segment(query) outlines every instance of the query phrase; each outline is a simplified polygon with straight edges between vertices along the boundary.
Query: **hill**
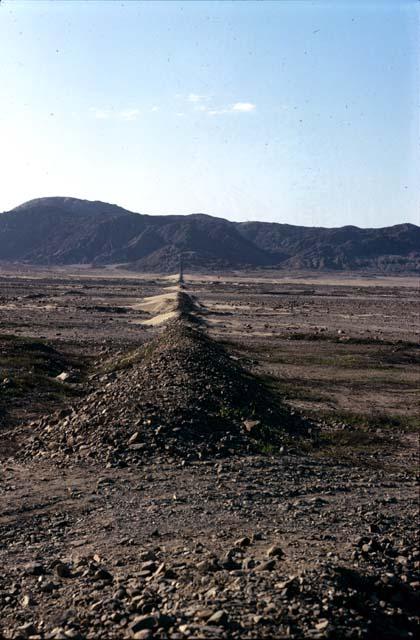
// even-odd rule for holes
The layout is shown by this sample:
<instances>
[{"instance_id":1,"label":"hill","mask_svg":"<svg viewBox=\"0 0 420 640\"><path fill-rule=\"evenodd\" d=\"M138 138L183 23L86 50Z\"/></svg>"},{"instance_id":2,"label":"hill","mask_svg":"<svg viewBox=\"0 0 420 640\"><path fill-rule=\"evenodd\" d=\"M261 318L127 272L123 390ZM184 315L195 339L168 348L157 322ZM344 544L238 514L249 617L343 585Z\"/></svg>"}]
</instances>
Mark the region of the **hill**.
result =
<instances>
[{"instance_id":1,"label":"hill","mask_svg":"<svg viewBox=\"0 0 420 640\"><path fill-rule=\"evenodd\" d=\"M217 269L266 267L292 269L346 270L355 269L389 272L414 272L420 265L420 228L411 224L403 224L377 229L363 229L352 226L337 228L302 227L285 224L258 222L237 223L203 214L153 216L131 212L115 205L64 197L52 197L32 200L0 215L0 260L40 264L125 264L129 268L144 271L176 271L180 252L185 252L189 268L212 270Z\"/></svg>"}]
</instances>

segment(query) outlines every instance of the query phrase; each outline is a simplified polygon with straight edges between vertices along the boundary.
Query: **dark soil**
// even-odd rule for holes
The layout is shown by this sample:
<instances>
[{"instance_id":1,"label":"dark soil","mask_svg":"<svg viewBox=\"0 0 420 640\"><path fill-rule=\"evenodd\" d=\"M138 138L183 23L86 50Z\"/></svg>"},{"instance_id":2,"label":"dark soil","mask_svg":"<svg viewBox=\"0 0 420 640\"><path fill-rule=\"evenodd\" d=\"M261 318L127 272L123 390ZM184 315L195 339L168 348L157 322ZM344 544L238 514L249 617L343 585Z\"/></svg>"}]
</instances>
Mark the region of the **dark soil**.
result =
<instances>
[{"instance_id":1,"label":"dark soil","mask_svg":"<svg viewBox=\"0 0 420 640\"><path fill-rule=\"evenodd\" d=\"M114 466L138 463L155 455L180 456L189 460L215 455L222 456L259 450L266 445L278 448L282 446L287 438L307 435L313 426L301 418L292 410L281 405L280 400L255 378L248 373L218 344L209 338L202 329L190 324L194 318L188 311L194 309L193 300L182 291L179 302L181 317L169 323L159 336L141 348L125 355L120 361L106 363L107 374L94 376L92 382L97 388L68 412L59 411L53 416L44 416L38 424L32 424L34 436L21 450L19 456L24 458L52 456L56 460L77 461L88 458L93 458Z\"/></svg>"},{"instance_id":2,"label":"dark soil","mask_svg":"<svg viewBox=\"0 0 420 640\"><path fill-rule=\"evenodd\" d=\"M7 273L0 281L1 348L9 379L35 378L38 384L0 386L3 409L0 449L0 638L62 639L315 638L412 639L418 634L419 576L416 393L418 387L417 302L410 284L398 288L387 281L351 284L265 282L261 277L196 280L190 297L191 278L179 298L180 318L163 328L141 325L147 314L135 307L140 298L161 293L167 281L88 271L76 273ZM63 370L72 375L64 384L54 378Z\"/></svg>"}]
</instances>

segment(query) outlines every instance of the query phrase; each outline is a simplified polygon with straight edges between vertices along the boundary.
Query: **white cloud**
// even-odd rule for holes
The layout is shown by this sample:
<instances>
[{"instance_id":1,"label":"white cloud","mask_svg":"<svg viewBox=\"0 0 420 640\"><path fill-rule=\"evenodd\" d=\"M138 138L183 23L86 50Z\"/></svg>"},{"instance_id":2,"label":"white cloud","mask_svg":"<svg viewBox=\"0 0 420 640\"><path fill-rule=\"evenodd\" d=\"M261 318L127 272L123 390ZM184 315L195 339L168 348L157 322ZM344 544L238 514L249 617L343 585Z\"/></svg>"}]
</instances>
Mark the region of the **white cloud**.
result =
<instances>
[{"instance_id":1,"label":"white cloud","mask_svg":"<svg viewBox=\"0 0 420 640\"><path fill-rule=\"evenodd\" d=\"M228 107L212 109L207 109L207 113L212 116L225 114L230 113L249 113L256 110L256 105L252 103L238 102L233 104Z\"/></svg>"},{"instance_id":2,"label":"white cloud","mask_svg":"<svg viewBox=\"0 0 420 640\"><path fill-rule=\"evenodd\" d=\"M120 111L118 115L120 119L127 121L131 121L135 120L139 117L140 113L139 109L125 109Z\"/></svg>"},{"instance_id":3,"label":"white cloud","mask_svg":"<svg viewBox=\"0 0 420 640\"><path fill-rule=\"evenodd\" d=\"M187 95L177 94L176 97L181 98L191 103L191 105L195 111L204 113L210 116L214 116L232 113L250 113L256 110L256 104L249 102L236 102L229 105L213 106L215 105L210 104L212 101L210 96L202 95L194 93L191 93Z\"/></svg>"},{"instance_id":4,"label":"white cloud","mask_svg":"<svg viewBox=\"0 0 420 640\"><path fill-rule=\"evenodd\" d=\"M151 112L155 112L159 111L159 107L158 106L154 106L151 108Z\"/></svg>"},{"instance_id":5,"label":"white cloud","mask_svg":"<svg viewBox=\"0 0 420 640\"><path fill-rule=\"evenodd\" d=\"M90 111L96 119L104 120L109 119L114 119L126 121L133 121L137 119L140 114L140 110L135 108L129 108L116 111L114 109L102 108L97 108L91 107Z\"/></svg>"},{"instance_id":6,"label":"white cloud","mask_svg":"<svg viewBox=\"0 0 420 640\"><path fill-rule=\"evenodd\" d=\"M231 109L221 108L220 109L216 109L210 110L207 111L208 115L215 116L215 115L219 115L231 112Z\"/></svg>"},{"instance_id":7,"label":"white cloud","mask_svg":"<svg viewBox=\"0 0 420 640\"><path fill-rule=\"evenodd\" d=\"M255 110L256 109L256 105L252 103L246 102L236 102L231 108L232 111L243 112L251 112Z\"/></svg>"},{"instance_id":8,"label":"white cloud","mask_svg":"<svg viewBox=\"0 0 420 640\"><path fill-rule=\"evenodd\" d=\"M103 109L91 108L90 110L93 114L96 119L107 119L111 117L111 112L107 109Z\"/></svg>"},{"instance_id":9,"label":"white cloud","mask_svg":"<svg viewBox=\"0 0 420 640\"><path fill-rule=\"evenodd\" d=\"M191 93L187 96L187 100L190 102L196 103L201 102L207 100L207 96Z\"/></svg>"}]
</instances>

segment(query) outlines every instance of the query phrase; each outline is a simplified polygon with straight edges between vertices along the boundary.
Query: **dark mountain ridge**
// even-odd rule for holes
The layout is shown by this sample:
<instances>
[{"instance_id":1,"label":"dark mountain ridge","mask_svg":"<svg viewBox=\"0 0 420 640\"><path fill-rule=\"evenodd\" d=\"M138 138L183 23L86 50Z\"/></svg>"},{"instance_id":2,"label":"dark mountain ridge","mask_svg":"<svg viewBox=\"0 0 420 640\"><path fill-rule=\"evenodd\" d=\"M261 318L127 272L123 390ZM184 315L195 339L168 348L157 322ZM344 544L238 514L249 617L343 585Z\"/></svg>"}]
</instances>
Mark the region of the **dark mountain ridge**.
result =
<instances>
[{"instance_id":1,"label":"dark mountain ridge","mask_svg":"<svg viewBox=\"0 0 420 640\"><path fill-rule=\"evenodd\" d=\"M337 228L303 227L286 224L261 222L233 222L203 214L153 216L131 212L118 206L98 201L88 201L75 198L55 197L32 200L0 215L0 260L38 264L125 264L129 268L144 271L173 271L177 268L180 251L184 252L189 268L206 269L270 267L292 269L347 270L353 269L372 270L382 272L414 272L420 267L420 227L408 223L377 229L364 229L353 226Z\"/></svg>"}]
</instances>

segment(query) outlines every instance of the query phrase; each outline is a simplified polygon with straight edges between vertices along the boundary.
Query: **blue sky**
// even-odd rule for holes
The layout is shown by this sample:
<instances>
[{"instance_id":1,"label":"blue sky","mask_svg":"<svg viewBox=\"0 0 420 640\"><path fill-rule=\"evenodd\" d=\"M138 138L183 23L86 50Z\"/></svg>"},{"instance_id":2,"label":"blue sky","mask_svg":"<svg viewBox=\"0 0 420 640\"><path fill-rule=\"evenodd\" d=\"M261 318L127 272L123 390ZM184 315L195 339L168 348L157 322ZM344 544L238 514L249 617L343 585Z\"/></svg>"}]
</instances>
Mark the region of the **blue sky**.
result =
<instances>
[{"instance_id":1,"label":"blue sky","mask_svg":"<svg viewBox=\"0 0 420 640\"><path fill-rule=\"evenodd\" d=\"M135 211L154 214L203 212L236 220L265 220L317 226L383 226L409 221L419 224L419 85L420 2L402 0L311 2L192 2L55 2L3 0L0 6L0 176L0 210L6 210L29 199L49 195L65 195L114 202Z\"/></svg>"}]
</instances>

